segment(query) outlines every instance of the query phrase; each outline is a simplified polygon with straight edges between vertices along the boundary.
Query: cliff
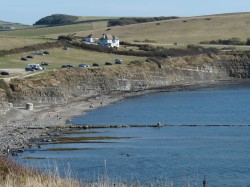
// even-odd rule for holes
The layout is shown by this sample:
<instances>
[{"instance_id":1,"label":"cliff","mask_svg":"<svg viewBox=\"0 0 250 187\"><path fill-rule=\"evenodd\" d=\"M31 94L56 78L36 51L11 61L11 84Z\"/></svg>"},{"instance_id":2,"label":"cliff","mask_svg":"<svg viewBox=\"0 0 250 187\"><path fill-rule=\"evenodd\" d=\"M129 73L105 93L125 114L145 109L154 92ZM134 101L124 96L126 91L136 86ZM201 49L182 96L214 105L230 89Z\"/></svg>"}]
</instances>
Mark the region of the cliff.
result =
<instances>
[{"instance_id":1,"label":"cliff","mask_svg":"<svg viewBox=\"0 0 250 187\"><path fill-rule=\"evenodd\" d=\"M129 92L136 92L144 90L165 88L171 86L200 83L209 83L213 81L237 79L242 78L246 79L250 77L250 65L248 56L244 55L230 55L223 54L219 55L204 55L180 57L161 59L150 59L143 63L136 63L124 66L113 66L97 68L74 68L57 70L46 72L42 75L21 79L13 79L7 84L0 84L0 93L1 97L0 104L1 111L4 111L8 102L12 102L17 106L29 102L40 104L44 103L49 104L61 104L84 99L102 94L121 94Z\"/></svg>"}]
</instances>

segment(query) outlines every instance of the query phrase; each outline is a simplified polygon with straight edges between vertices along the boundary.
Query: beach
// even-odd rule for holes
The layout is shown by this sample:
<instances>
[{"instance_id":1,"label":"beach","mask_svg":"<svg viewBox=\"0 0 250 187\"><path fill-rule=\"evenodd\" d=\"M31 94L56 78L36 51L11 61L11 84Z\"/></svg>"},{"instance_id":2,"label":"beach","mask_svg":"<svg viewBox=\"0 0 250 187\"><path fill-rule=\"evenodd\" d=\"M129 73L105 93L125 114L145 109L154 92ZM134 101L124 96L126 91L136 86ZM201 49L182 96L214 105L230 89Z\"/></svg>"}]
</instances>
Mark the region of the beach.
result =
<instances>
[{"instance_id":1,"label":"beach","mask_svg":"<svg viewBox=\"0 0 250 187\"><path fill-rule=\"evenodd\" d=\"M58 136L61 128L70 126L70 118L75 116L80 115L89 110L92 110L121 100L124 96L120 96L112 97L114 96L103 96L93 97L87 100L75 102L70 103L62 105L34 105L34 110L26 110L25 107L12 107L8 113L4 115L4 120L1 120L0 133L0 145L1 155L7 155L8 149L13 150L28 147L31 142L29 142L29 139L33 138L41 138L45 141L50 141L48 137L54 136ZM54 131L51 131L56 128L58 132Z\"/></svg>"}]
</instances>

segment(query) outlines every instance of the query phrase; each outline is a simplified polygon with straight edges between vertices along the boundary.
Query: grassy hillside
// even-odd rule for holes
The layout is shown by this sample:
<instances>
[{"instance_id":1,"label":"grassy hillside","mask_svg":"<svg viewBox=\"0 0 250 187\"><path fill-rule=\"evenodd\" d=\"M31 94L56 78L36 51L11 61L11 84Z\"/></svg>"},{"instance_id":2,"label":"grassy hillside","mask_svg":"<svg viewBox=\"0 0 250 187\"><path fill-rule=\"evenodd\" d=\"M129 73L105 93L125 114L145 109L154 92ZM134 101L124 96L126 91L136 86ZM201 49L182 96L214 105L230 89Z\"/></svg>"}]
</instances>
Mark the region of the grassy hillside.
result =
<instances>
[{"instance_id":1,"label":"grassy hillside","mask_svg":"<svg viewBox=\"0 0 250 187\"><path fill-rule=\"evenodd\" d=\"M159 45L166 45L175 43L182 44L197 44L201 41L207 40L222 39L227 39L235 37L245 40L250 36L250 13L240 13L236 14L228 14L205 16L185 18L179 18L179 19L156 22L138 24L119 27L112 27L108 33L118 36L122 41L128 41L128 42L149 40L154 42ZM107 33L106 28L91 31L86 31L78 32L79 36L85 36L91 33L99 37L103 33Z\"/></svg>"},{"instance_id":2,"label":"grassy hillside","mask_svg":"<svg viewBox=\"0 0 250 187\"><path fill-rule=\"evenodd\" d=\"M35 42L31 39L40 40L44 38L55 39L60 35L64 34L75 33L79 36L83 37L92 34L97 37L101 36L103 33L107 33L115 35L119 37L121 41L136 42L141 42L145 41L157 45L172 45L176 43L180 46L190 44L199 44L199 42L204 41L223 39L227 39L235 37L245 41L250 35L250 13L238 13L236 14L225 14L217 15L182 18L172 20L168 20L156 22L145 23L113 27L107 30L107 19L111 17L79 17L78 21L84 21L88 20L88 22L62 26L37 28L8 31L4 31L0 32L0 42L1 44L0 49L3 49L6 42L2 38L11 37L17 40L19 45L15 45L15 42L12 43L13 48L19 47L23 40L27 42L23 44L28 44L30 39L31 44ZM91 20L95 20L92 23Z\"/></svg>"}]
</instances>

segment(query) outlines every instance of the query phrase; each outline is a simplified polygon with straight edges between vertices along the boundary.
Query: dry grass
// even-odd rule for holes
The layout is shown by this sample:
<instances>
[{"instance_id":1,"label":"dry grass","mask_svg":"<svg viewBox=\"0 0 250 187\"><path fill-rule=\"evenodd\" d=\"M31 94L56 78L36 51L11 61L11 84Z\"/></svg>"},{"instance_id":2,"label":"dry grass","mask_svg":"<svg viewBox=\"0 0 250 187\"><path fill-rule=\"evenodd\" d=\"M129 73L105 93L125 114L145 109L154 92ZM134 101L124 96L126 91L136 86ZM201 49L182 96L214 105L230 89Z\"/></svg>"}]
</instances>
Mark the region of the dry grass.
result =
<instances>
[{"instance_id":1,"label":"dry grass","mask_svg":"<svg viewBox=\"0 0 250 187\"><path fill-rule=\"evenodd\" d=\"M153 45L162 45L172 47L186 46L188 44L197 44L202 41L208 40L227 39L235 37L245 41L250 35L250 13L238 13L236 14L227 14L206 16L183 18L171 20L167 20L156 22L137 24L119 27L112 27L111 30L107 31L107 22L105 19L110 17L80 17L78 21L103 19L103 21L97 21L85 23L61 26L53 27L35 28L10 31L2 31L0 34L0 39L4 37L13 37L13 38L9 45L8 39L0 41L0 49L8 49L27 45L28 44L22 41L32 42L32 40L28 41L30 39L35 39L38 43L42 38L57 39L58 35L77 33L78 36L84 37L90 34L94 34L94 36L98 37L107 32L117 36L123 41L134 42L135 40L140 41L154 41ZM14 42L15 38L18 42ZM176 43L179 45L172 45Z\"/></svg>"},{"instance_id":2,"label":"dry grass","mask_svg":"<svg viewBox=\"0 0 250 187\"><path fill-rule=\"evenodd\" d=\"M173 183L167 180L163 179L151 182L148 182L144 185L140 184L140 182L136 180L130 180L129 182L125 180L114 180L109 178L106 166L105 164L105 173L101 176L97 177L95 182L80 182L76 180L72 177L72 171L68 170L64 179L59 176L59 172L56 167L52 174L50 171L46 175L31 169L26 168L12 161L8 160L4 157L0 157L0 186L3 187L109 187L113 186L120 187L138 187L145 186L152 187L156 186L173 187Z\"/></svg>"},{"instance_id":3,"label":"dry grass","mask_svg":"<svg viewBox=\"0 0 250 187\"><path fill-rule=\"evenodd\" d=\"M12 37L0 36L0 50L9 50L15 48L17 48L25 46L32 45L36 44L45 43L51 40L46 39L42 39L22 37Z\"/></svg>"},{"instance_id":4,"label":"dry grass","mask_svg":"<svg viewBox=\"0 0 250 187\"><path fill-rule=\"evenodd\" d=\"M245 41L250 35L250 13L240 13L238 14L227 14L207 16L184 18L177 19L158 22L159 24L155 22L124 26L122 27L113 27L109 33L118 36L121 40L126 41L132 42L135 40L143 41L147 39L156 41L158 43L155 45L171 45L176 42L179 45L194 44L198 44L200 41L218 39L228 39L233 37L237 37ZM79 32L79 36L84 36L91 33L98 36L105 33L105 29L100 29L93 31L85 31Z\"/></svg>"},{"instance_id":5,"label":"dry grass","mask_svg":"<svg viewBox=\"0 0 250 187\"><path fill-rule=\"evenodd\" d=\"M25 168L20 165L15 163L12 161L8 160L5 158L1 157L0 160L0 186L7 187L60 187L82 187L86 186L77 181L71 178L70 172L68 176L69 177L67 177L63 179L59 177L58 172L56 172L52 174L45 175L34 170L29 169Z\"/></svg>"}]
</instances>

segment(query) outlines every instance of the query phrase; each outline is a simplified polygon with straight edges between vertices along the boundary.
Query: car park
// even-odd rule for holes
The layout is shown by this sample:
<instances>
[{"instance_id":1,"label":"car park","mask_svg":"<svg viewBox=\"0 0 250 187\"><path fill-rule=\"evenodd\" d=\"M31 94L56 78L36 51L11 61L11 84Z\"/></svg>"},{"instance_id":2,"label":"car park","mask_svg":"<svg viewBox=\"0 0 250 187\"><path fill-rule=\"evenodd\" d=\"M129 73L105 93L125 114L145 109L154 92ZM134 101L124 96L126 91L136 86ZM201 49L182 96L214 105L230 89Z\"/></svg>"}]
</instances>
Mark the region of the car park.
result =
<instances>
[{"instance_id":1,"label":"car park","mask_svg":"<svg viewBox=\"0 0 250 187\"><path fill-rule=\"evenodd\" d=\"M3 72L0 72L1 75L9 75L10 73L6 71L1 71Z\"/></svg>"},{"instance_id":2,"label":"car park","mask_svg":"<svg viewBox=\"0 0 250 187\"><path fill-rule=\"evenodd\" d=\"M79 64L79 67L85 68L90 66L87 64Z\"/></svg>"},{"instance_id":3,"label":"car park","mask_svg":"<svg viewBox=\"0 0 250 187\"><path fill-rule=\"evenodd\" d=\"M112 65L112 63L110 62L105 62L105 65Z\"/></svg>"}]
</instances>

